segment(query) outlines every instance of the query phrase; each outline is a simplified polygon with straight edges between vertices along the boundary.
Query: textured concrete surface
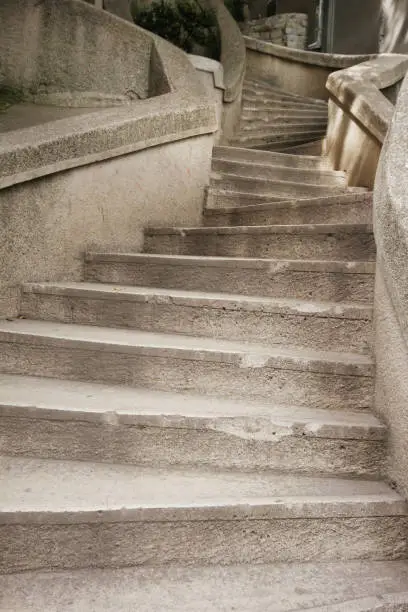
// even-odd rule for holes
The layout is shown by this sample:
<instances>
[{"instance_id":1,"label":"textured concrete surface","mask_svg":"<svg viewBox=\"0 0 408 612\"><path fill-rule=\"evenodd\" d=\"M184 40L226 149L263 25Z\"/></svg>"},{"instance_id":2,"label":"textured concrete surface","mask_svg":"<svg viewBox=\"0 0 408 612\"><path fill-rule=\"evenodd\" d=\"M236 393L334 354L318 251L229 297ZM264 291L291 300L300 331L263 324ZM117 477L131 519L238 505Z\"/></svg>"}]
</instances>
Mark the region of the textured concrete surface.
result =
<instances>
[{"instance_id":1,"label":"textured concrete surface","mask_svg":"<svg viewBox=\"0 0 408 612\"><path fill-rule=\"evenodd\" d=\"M326 473L378 477L383 471L386 429L370 412L330 411L306 407L281 407L268 402L263 404L149 390L47 379L0 375L0 445L4 454L17 456L130 463L153 466L182 465L248 469L276 470L311 474Z\"/></svg>"},{"instance_id":2,"label":"textured concrete surface","mask_svg":"<svg viewBox=\"0 0 408 612\"><path fill-rule=\"evenodd\" d=\"M126 285L156 286L204 291L210 287L214 291L287 298L326 300L358 301L373 304L375 262L349 262L285 260L250 258L234 258L212 257L107 253L89 253L86 259L85 276L88 280Z\"/></svg>"},{"instance_id":3,"label":"textured concrete surface","mask_svg":"<svg viewBox=\"0 0 408 612\"><path fill-rule=\"evenodd\" d=\"M171 228L150 228L145 231L144 251L148 253L158 253L178 255L196 255L230 257L262 257L282 259L305 259L359 261L375 261L376 249L371 225L358 224L354 225L320 225L311 225L250 226L190 228L181 227Z\"/></svg>"},{"instance_id":4,"label":"textured concrete surface","mask_svg":"<svg viewBox=\"0 0 408 612\"><path fill-rule=\"evenodd\" d=\"M208 135L152 148L126 156L57 174L35 182L24 183L0 192L0 218L5 224L5 238L0 244L0 259L2 263L0 274L0 317L17 314L18 288L21 282L43 280L80 280L82 275L82 253L89 248L140 250L142 243L142 231L145 224L161 223L167 218L169 222L182 221L189 217L192 223L200 222L204 187L208 180L212 139ZM144 172L148 164L150 173Z\"/></svg>"},{"instance_id":5,"label":"textured concrete surface","mask_svg":"<svg viewBox=\"0 0 408 612\"><path fill-rule=\"evenodd\" d=\"M332 343L338 351L368 352L371 344L372 309L359 304L333 303L286 300L275 300L264 298L244 298L238 295L218 294L159 289L137 288L87 283L44 284L23 286L20 313L27 318L111 327L122 327L134 329L257 342L270 345L299 346L324 350Z\"/></svg>"},{"instance_id":6,"label":"textured concrete surface","mask_svg":"<svg viewBox=\"0 0 408 612\"><path fill-rule=\"evenodd\" d=\"M184 390L210 395L264 399L273 395L277 403L307 405L338 409L339 405L346 404L352 409L366 409L371 404L373 365L369 356L348 353L267 347L263 345L193 337L124 330L42 322L17 321L0 324L0 336L3 346L0 362L3 372L111 383L178 391Z\"/></svg>"},{"instance_id":7,"label":"textured concrete surface","mask_svg":"<svg viewBox=\"0 0 408 612\"><path fill-rule=\"evenodd\" d=\"M257 203L237 205L235 192L230 192L227 199L225 192L213 190L208 190L204 215L204 225L211 226L256 225L270 225L288 223L297 225L302 224L315 224L319 223L332 224L336 222L343 224L372 223L372 194L350 194L298 200L284 200L275 202Z\"/></svg>"},{"instance_id":8,"label":"textured concrete surface","mask_svg":"<svg viewBox=\"0 0 408 612\"><path fill-rule=\"evenodd\" d=\"M111 465L11 458L2 458L6 494L2 501L0 537L3 547L2 570L13 571L45 568L78 568L91 565L102 567L183 562L187 564L208 563L295 561L303 560L390 559L403 558L406 554L407 508L404 500L383 483L364 481L257 474L164 470ZM33 546L40 536L41 546ZM327 529L332 535L326 539Z\"/></svg>"},{"instance_id":9,"label":"textured concrete surface","mask_svg":"<svg viewBox=\"0 0 408 612\"><path fill-rule=\"evenodd\" d=\"M327 161L324 157L319 157L290 155L282 153L233 147L219 146L213 147L213 159L226 159L234 161L241 160L245 162L251 162L261 164L282 166L293 169L295 168L304 169L330 169Z\"/></svg>"},{"instance_id":10,"label":"textured concrete surface","mask_svg":"<svg viewBox=\"0 0 408 612\"><path fill-rule=\"evenodd\" d=\"M384 612L401 611L405 608L378 608L379 602L386 606L390 600L407 602L406 586L408 579L408 565L404 562L375 562L359 561L343 563L321 563L258 565L254 566L145 568L114 570L83 570L59 572L34 572L0 577L0 609L5 612L17 609L21 612L77 612L119 612L163 610L163 612L230 612L234 610L247 610L251 612L290 612L318 607L325 612L366 612L374 610ZM371 607L366 606L368 596Z\"/></svg>"}]
</instances>

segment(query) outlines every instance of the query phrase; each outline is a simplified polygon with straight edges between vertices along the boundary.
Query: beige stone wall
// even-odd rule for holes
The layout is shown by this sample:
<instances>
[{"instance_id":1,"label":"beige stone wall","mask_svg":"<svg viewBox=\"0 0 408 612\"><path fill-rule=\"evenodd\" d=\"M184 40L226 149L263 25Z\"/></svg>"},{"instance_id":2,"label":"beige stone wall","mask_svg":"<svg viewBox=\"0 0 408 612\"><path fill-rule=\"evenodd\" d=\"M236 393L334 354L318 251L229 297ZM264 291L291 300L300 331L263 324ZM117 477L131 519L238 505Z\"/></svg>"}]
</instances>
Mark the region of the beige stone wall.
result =
<instances>
[{"instance_id":1,"label":"beige stone wall","mask_svg":"<svg viewBox=\"0 0 408 612\"><path fill-rule=\"evenodd\" d=\"M395 482L402 493L408 497L408 301L408 209L407 196L408 182L407 177L408 155L408 81L405 77L396 109L382 151L376 179L374 195L374 227L377 250L377 271L375 301L375 357L377 366L375 404L375 409L388 425L389 433L389 453L388 476Z\"/></svg>"},{"instance_id":2,"label":"beige stone wall","mask_svg":"<svg viewBox=\"0 0 408 612\"><path fill-rule=\"evenodd\" d=\"M249 36L244 36L247 52L247 75L255 79L267 80L279 87L295 94L327 100L329 95L326 86L327 79L332 72L356 64L365 60L368 56L350 56L320 53L288 48L268 41L259 40Z\"/></svg>"},{"instance_id":3,"label":"beige stone wall","mask_svg":"<svg viewBox=\"0 0 408 612\"><path fill-rule=\"evenodd\" d=\"M287 13L273 16L263 19L249 21L243 25L243 32L251 37L272 42L272 43L296 49L305 49L307 41L307 36L308 18L306 14L292 13Z\"/></svg>"},{"instance_id":4,"label":"beige stone wall","mask_svg":"<svg viewBox=\"0 0 408 612\"><path fill-rule=\"evenodd\" d=\"M208 180L213 140L211 134L187 139L147 149L128 155L44 177L35 181L22 183L0 191L0 317L17 315L19 287L23 281L66 280L81 280L84 251L90 249L128 251L141 250L143 228L150 225L200 224L204 193Z\"/></svg>"},{"instance_id":5,"label":"beige stone wall","mask_svg":"<svg viewBox=\"0 0 408 612\"><path fill-rule=\"evenodd\" d=\"M138 36L134 34L135 26L121 19L111 18L107 28L105 11L98 10L84 2L65 0L1 0L0 5L0 20L2 32L0 39L0 72L3 84L22 91L30 98L63 92L90 92L111 95L122 95L129 99L147 98L148 94L152 39L146 31L139 29Z\"/></svg>"}]
</instances>

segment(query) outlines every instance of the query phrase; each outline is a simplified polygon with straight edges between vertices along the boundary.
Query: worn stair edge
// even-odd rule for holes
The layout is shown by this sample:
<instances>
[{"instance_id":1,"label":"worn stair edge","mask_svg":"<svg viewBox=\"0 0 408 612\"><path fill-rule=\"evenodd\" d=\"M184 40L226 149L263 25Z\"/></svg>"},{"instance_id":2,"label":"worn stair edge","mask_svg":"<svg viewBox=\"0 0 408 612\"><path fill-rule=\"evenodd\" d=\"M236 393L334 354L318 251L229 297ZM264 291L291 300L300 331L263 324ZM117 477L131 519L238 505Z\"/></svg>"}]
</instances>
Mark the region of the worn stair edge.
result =
<instances>
[{"instance_id":1,"label":"worn stair edge","mask_svg":"<svg viewBox=\"0 0 408 612\"><path fill-rule=\"evenodd\" d=\"M260 79L245 79L244 86L248 84L254 87L261 89L265 89L274 92L279 93L281 92L292 98L306 100L312 103L323 106L323 107L327 107L327 101L318 98L303 96L299 94L288 92L277 87L264 80Z\"/></svg>"},{"instance_id":2,"label":"worn stair edge","mask_svg":"<svg viewBox=\"0 0 408 612\"><path fill-rule=\"evenodd\" d=\"M146 254L142 253L88 253L85 258L85 279L92 281L130 285L155 286L204 291L211 287L213 291L283 298L353 301L372 304L374 287L375 262L301 260L257 258Z\"/></svg>"},{"instance_id":3,"label":"worn stair edge","mask_svg":"<svg viewBox=\"0 0 408 612\"><path fill-rule=\"evenodd\" d=\"M253 160L257 163L261 163L283 165L290 168L304 168L331 169L327 158L318 156L308 156L306 155L301 157L284 153L272 152L218 145L214 147L212 152L213 158L219 159L248 160Z\"/></svg>"},{"instance_id":4,"label":"worn stair edge","mask_svg":"<svg viewBox=\"0 0 408 612\"><path fill-rule=\"evenodd\" d=\"M321 561L371 558L376 560L405 558L407 551L406 534L408 523L406 502L382 482L286 476L281 474L217 472L193 470L156 470L98 463L12 458L2 458L7 496L1 497L0 538L3 552L0 569L9 572L47 568L118 567L141 565L261 563L315 560Z\"/></svg>"},{"instance_id":5,"label":"worn stair edge","mask_svg":"<svg viewBox=\"0 0 408 612\"><path fill-rule=\"evenodd\" d=\"M152 253L233 257L270 257L286 259L290 257L327 260L376 260L376 247L370 224L332 224L302 224L300 225L274 225L224 226L207 226L196 228L149 228L145 229L144 252Z\"/></svg>"},{"instance_id":6,"label":"worn stair edge","mask_svg":"<svg viewBox=\"0 0 408 612\"><path fill-rule=\"evenodd\" d=\"M209 398L193 395L48 379L0 375L0 442L3 454L8 455L154 466L183 466L248 470L274 470L306 474L381 478L384 472L386 428L369 413L331 411L294 407L282 407Z\"/></svg>"},{"instance_id":7,"label":"worn stair edge","mask_svg":"<svg viewBox=\"0 0 408 612\"><path fill-rule=\"evenodd\" d=\"M340 196L316 197L301 199L285 199L278 202L267 202L262 200L258 203L252 199L248 199L248 204L235 205L233 191L228 195L212 190L208 190L206 203L203 213L205 226L216 226L292 224L309 224L318 223L335 224L372 223L372 194L347 194Z\"/></svg>"},{"instance_id":8,"label":"worn stair edge","mask_svg":"<svg viewBox=\"0 0 408 612\"><path fill-rule=\"evenodd\" d=\"M339 171L290 168L283 166L274 165L252 161L225 159L219 157L212 160L212 170L216 173L220 173L231 174L241 176L255 177L261 179L284 180L288 180L289 177L301 183L323 184L329 188L332 184L347 185L347 178L345 173Z\"/></svg>"},{"instance_id":9,"label":"worn stair edge","mask_svg":"<svg viewBox=\"0 0 408 612\"><path fill-rule=\"evenodd\" d=\"M319 408L337 409L346 404L352 410L366 410L371 406L373 389L373 362L367 355L271 347L248 343L173 334L162 334L124 329L117 329L36 321L19 320L0 324L0 341L2 345L0 356L0 370L9 374L19 374L126 385L134 387L148 386L154 389L200 393L210 396L264 400L271 397L279 404L311 405Z\"/></svg>"},{"instance_id":10,"label":"worn stair edge","mask_svg":"<svg viewBox=\"0 0 408 612\"><path fill-rule=\"evenodd\" d=\"M224 339L260 342L265 345L300 346L322 351L332 344L339 351L367 352L371 346L372 309L362 304L319 302L254 297L249 298L239 295L150 288L118 287L114 285L87 283L44 283L23 286L20 313L27 318L61 322L121 328L129 328L156 332L175 333Z\"/></svg>"},{"instance_id":11,"label":"worn stair edge","mask_svg":"<svg viewBox=\"0 0 408 612\"><path fill-rule=\"evenodd\" d=\"M401 561L376 562L364 561L348 561L350 562L253 565L210 566L187 567L183 566L124 568L118 570L100 569L31 572L0 576L0 588L4 612L14 610L21 612L126 612L133 610L139 612L158 610L162 612L226 612L232 610L252 612L301 612L322 606L317 612L406 612L406 608L394 606L407 601L408 563Z\"/></svg>"}]
</instances>

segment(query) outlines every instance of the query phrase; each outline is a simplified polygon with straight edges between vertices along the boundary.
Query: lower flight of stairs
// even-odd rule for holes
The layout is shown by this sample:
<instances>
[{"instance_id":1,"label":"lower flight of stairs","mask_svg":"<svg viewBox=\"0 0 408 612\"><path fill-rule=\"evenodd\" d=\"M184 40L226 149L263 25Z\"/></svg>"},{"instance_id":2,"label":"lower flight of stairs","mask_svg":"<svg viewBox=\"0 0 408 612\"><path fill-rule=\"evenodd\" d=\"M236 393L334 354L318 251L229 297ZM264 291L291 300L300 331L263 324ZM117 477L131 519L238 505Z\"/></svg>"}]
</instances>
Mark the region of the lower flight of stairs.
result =
<instances>
[{"instance_id":1,"label":"lower flight of stairs","mask_svg":"<svg viewBox=\"0 0 408 612\"><path fill-rule=\"evenodd\" d=\"M376 246L372 234L372 193L348 188L344 174L330 170L324 158L234 147L214 148L213 171L201 228L146 228L144 253L86 253L83 282L37 282L22 286L20 318L0 322L0 442L1 446L0 551L0 609L10 611L203 611L392 611L408 609L408 509L405 500L385 481L387 430L371 411L374 379L371 331Z\"/></svg>"}]
</instances>

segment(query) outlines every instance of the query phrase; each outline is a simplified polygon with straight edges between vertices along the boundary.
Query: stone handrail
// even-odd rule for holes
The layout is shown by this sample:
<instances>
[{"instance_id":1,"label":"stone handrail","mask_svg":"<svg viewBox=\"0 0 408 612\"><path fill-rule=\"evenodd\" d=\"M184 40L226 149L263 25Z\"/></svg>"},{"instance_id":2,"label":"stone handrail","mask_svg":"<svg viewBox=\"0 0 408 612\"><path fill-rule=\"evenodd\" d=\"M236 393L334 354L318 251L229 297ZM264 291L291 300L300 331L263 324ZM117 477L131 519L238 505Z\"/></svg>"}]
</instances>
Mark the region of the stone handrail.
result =
<instances>
[{"instance_id":1,"label":"stone handrail","mask_svg":"<svg viewBox=\"0 0 408 612\"><path fill-rule=\"evenodd\" d=\"M210 4L216 12L221 42L221 56L220 60L223 68L224 84L225 88L224 93L224 102L233 102L241 95L246 65L246 52L243 37L237 24L225 6L222 0L211 0Z\"/></svg>"},{"instance_id":2,"label":"stone handrail","mask_svg":"<svg viewBox=\"0 0 408 612\"><path fill-rule=\"evenodd\" d=\"M386 89L402 80L408 69L408 56L393 54L384 54L368 61L333 73L329 76L326 86L332 98L343 107L369 132L380 142L383 142L394 112L394 106L385 96L381 90Z\"/></svg>"},{"instance_id":3,"label":"stone handrail","mask_svg":"<svg viewBox=\"0 0 408 612\"><path fill-rule=\"evenodd\" d=\"M366 60L371 56L363 55L351 55L323 53L292 48L287 47L267 41L254 38L250 36L244 36L244 41L247 49L251 49L265 54L300 63L329 68L334 69L342 69Z\"/></svg>"},{"instance_id":4,"label":"stone handrail","mask_svg":"<svg viewBox=\"0 0 408 612\"><path fill-rule=\"evenodd\" d=\"M91 23L96 23L108 31L113 31L126 40L141 37L150 41L150 70L148 87L155 96L122 104L113 108L105 108L83 115L74 116L38 126L7 132L0 137L0 189L24 181L125 154L168 142L176 141L197 135L213 133L217 128L217 124L214 105L209 100L197 74L187 57L182 51L158 37L106 11L98 11L92 6L80 0L59 0L58 6L81 14L82 18ZM166 86L160 92L160 83Z\"/></svg>"},{"instance_id":5,"label":"stone handrail","mask_svg":"<svg viewBox=\"0 0 408 612\"><path fill-rule=\"evenodd\" d=\"M340 70L360 63L373 56L361 55L344 55L323 53L287 47L248 36L244 36L247 53L247 70L253 78L261 80L268 80L278 87L299 95L323 99L328 99L328 92L326 88L326 80L333 71Z\"/></svg>"}]
</instances>

